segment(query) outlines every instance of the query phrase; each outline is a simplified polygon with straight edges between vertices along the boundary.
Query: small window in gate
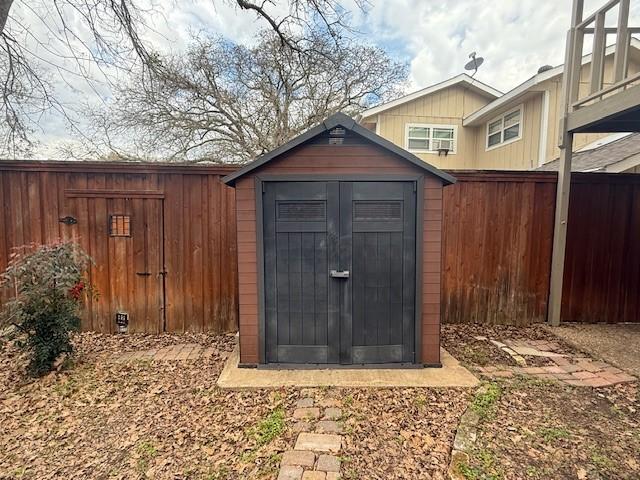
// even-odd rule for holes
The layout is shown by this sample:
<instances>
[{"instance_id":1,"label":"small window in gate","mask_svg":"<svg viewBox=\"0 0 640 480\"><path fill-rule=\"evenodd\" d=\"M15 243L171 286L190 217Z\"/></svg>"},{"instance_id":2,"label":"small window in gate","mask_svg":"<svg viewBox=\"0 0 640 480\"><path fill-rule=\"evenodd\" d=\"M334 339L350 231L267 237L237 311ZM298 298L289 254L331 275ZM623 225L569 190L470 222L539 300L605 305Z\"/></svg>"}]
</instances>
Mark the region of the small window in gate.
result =
<instances>
[{"instance_id":1,"label":"small window in gate","mask_svg":"<svg viewBox=\"0 0 640 480\"><path fill-rule=\"evenodd\" d=\"M131 224L129 215L111 215L109 223L109 235L112 237L131 237Z\"/></svg>"},{"instance_id":2,"label":"small window in gate","mask_svg":"<svg viewBox=\"0 0 640 480\"><path fill-rule=\"evenodd\" d=\"M354 204L353 219L356 221L365 221L370 220L385 221L402 220L402 201L355 201Z\"/></svg>"}]
</instances>

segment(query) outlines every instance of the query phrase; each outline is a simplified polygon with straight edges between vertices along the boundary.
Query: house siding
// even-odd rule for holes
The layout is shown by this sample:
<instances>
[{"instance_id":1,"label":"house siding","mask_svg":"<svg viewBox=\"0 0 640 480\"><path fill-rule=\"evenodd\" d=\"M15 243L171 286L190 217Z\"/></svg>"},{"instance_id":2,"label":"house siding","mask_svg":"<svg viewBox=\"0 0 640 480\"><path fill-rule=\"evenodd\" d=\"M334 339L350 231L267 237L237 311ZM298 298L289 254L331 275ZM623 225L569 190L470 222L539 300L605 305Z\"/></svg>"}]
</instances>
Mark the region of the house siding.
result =
<instances>
[{"instance_id":1,"label":"house siding","mask_svg":"<svg viewBox=\"0 0 640 480\"><path fill-rule=\"evenodd\" d=\"M512 110L522 104L522 121L521 125L522 135L519 140L487 150L486 146L487 136L486 124L468 130L475 132L477 168L503 170L529 170L539 167L539 151L542 98L543 94L539 93L520 103L515 102L504 109L496 110L494 118Z\"/></svg>"},{"instance_id":2,"label":"house siding","mask_svg":"<svg viewBox=\"0 0 640 480\"><path fill-rule=\"evenodd\" d=\"M442 157L435 154L414 152L418 157L439 168L454 169L533 170L540 166L541 152L541 133L544 91L548 92L549 100L546 138L543 158L546 163L559 157L559 124L562 108L562 75L560 74L537 85L519 99L515 99L502 109L496 109L492 118L523 104L524 110L522 139L487 151L486 146L486 122L473 127L462 127L463 119L491 102L486 97L457 85L433 93L382 112L377 115L363 118L363 123L376 124L379 134L402 148L406 148L406 125L410 123L445 124L458 126L457 153ZM609 135L605 134L575 134L574 139L574 151ZM579 95L583 97L588 94L590 79L590 63L582 67ZM640 73L640 52L633 48L629 60L629 75ZM613 54L605 58L604 85L611 85L613 73Z\"/></svg>"},{"instance_id":3,"label":"house siding","mask_svg":"<svg viewBox=\"0 0 640 480\"><path fill-rule=\"evenodd\" d=\"M463 87L459 86L453 86L396 107L384 112L377 116L379 123L379 134L402 148L406 148L406 125L410 123L441 124L454 125L458 127L456 154L451 154L447 156L439 156L433 153L412 152L426 162L439 168L454 168L459 169L478 168L475 156L476 145L473 130L461 127L463 118L490 102L488 98Z\"/></svg>"}]
</instances>

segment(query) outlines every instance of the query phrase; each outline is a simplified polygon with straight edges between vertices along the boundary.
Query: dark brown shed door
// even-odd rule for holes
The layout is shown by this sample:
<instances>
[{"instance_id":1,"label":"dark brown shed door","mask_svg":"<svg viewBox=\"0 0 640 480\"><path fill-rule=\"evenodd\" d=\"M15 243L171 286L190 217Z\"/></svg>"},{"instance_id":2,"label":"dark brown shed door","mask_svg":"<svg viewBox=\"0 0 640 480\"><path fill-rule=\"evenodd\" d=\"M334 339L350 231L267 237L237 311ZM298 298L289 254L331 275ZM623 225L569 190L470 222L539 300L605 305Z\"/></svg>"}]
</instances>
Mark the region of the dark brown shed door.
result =
<instances>
[{"instance_id":1,"label":"dark brown shed door","mask_svg":"<svg viewBox=\"0 0 640 480\"><path fill-rule=\"evenodd\" d=\"M266 182L263 193L266 361L270 363L356 363L363 364L413 362L415 358L415 243L416 217L415 184L410 182Z\"/></svg>"}]
</instances>

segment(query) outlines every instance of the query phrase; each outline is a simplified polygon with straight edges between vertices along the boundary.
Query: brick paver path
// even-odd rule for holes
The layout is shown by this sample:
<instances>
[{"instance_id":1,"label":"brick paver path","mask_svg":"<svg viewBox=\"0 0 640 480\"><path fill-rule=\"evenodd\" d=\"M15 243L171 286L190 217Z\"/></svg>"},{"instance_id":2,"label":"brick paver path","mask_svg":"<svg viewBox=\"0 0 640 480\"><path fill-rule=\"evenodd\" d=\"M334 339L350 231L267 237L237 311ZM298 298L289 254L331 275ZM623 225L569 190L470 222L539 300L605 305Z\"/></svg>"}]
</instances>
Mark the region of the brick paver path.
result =
<instances>
[{"instance_id":1,"label":"brick paver path","mask_svg":"<svg viewBox=\"0 0 640 480\"><path fill-rule=\"evenodd\" d=\"M556 353L561 347L554 342L527 340L504 340L504 342L490 340L485 337L476 337L476 339L488 340L494 345L510 355L518 363L518 367L502 367L490 366L476 368L480 373L486 376L507 378L519 374L529 375L542 380L556 380L570 385L584 387L605 387L620 383L636 381L637 379L620 369L600 361L595 361L587 357ZM526 355L537 357L546 357L555 365L541 366L526 366Z\"/></svg>"},{"instance_id":2,"label":"brick paver path","mask_svg":"<svg viewBox=\"0 0 640 480\"><path fill-rule=\"evenodd\" d=\"M342 445L342 425L340 421L342 414L338 401L332 400L326 400L316 403L313 397L313 389L303 389L294 411L291 416L296 422L293 426L293 430L297 432L297 436L294 449L283 453L278 480L338 480L341 462L339 456Z\"/></svg>"},{"instance_id":3,"label":"brick paver path","mask_svg":"<svg viewBox=\"0 0 640 480\"><path fill-rule=\"evenodd\" d=\"M173 345L156 349L144 350L120 353L113 356L112 360L117 363L140 360L153 361L176 361L195 360L211 356L215 353L215 348L205 347L198 344L192 344L187 343L183 344Z\"/></svg>"}]
</instances>

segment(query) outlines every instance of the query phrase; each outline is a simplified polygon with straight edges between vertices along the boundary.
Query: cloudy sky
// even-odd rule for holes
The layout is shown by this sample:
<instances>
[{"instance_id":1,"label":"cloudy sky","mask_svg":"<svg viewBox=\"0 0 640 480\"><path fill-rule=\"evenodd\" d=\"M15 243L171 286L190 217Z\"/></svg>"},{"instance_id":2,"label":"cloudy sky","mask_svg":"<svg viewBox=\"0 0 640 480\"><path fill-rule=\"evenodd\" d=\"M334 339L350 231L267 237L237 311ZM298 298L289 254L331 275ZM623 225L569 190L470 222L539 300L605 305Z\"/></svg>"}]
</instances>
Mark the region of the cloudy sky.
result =
<instances>
[{"instance_id":1,"label":"cloudy sky","mask_svg":"<svg viewBox=\"0 0 640 480\"><path fill-rule=\"evenodd\" d=\"M369 0L370 6L365 13L357 9L353 0L344 0L344 5L353 12L353 23L365 41L377 44L398 59L410 63L411 90L427 86L462 72L470 51L486 58L476 77L502 91L508 91L534 74L544 64L557 65L563 62L564 39L569 23L571 0ZM266 26L251 14L239 11L227 0L147 0L154 3L156 13L145 18L155 31L146 36L158 50L178 52L185 47L193 33L205 31L222 35L239 42L251 42L254 33ZM60 98L70 105L100 104L100 97L108 100L110 88L98 81L89 85L71 72L78 67L67 62L66 71L51 71ZM47 115L40 120L37 135L42 144L35 155L52 157L61 156L58 147L71 137L64 122L58 115ZM48 37L47 31L57 27L53 19L47 25L25 6L35 2L17 0L12 15L30 29L28 36ZM86 34L77 15L69 11L69 22L81 35ZM587 0L585 10L588 14L605 0ZM635 10L631 12L634 19L640 20L640 2L633 2ZM97 79L100 73L87 66ZM45 9L38 12L47 19Z\"/></svg>"}]
</instances>

